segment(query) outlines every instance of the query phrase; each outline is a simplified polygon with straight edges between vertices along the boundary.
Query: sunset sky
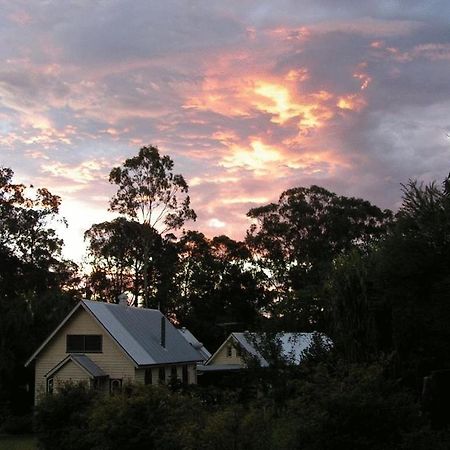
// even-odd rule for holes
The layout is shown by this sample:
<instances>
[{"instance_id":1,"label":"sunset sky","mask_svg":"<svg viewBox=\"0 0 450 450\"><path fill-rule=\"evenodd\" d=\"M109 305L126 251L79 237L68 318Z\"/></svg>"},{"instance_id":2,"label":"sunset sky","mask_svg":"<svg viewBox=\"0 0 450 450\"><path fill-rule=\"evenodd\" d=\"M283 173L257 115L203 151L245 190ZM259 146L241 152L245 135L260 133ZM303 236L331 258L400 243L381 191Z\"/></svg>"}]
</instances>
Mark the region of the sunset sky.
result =
<instances>
[{"instance_id":1,"label":"sunset sky","mask_svg":"<svg viewBox=\"0 0 450 450\"><path fill-rule=\"evenodd\" d=\"M175 171L184 175L189 184L192 204L198 215L198 222L186 225L211 237L222 234L242 239L249 224L245 213L252 207L276 200L285 188L318 184L339 194L363 197L382 207L397 208L401 199L400 183L414 177L425 181L442 180L450 170L450 1L326 0L238 0L138 0L128 1L0 0L0 165L13 168L18 181L46 187L63 198L62 212L70 224L64 235L67 245L65 255L79 260L83 254L83 232L93 223L112 218L106 211L114 188L107 182L110 170L138 152L141 145L154 144L175 161Z\"/></svg>"}]
</instances>

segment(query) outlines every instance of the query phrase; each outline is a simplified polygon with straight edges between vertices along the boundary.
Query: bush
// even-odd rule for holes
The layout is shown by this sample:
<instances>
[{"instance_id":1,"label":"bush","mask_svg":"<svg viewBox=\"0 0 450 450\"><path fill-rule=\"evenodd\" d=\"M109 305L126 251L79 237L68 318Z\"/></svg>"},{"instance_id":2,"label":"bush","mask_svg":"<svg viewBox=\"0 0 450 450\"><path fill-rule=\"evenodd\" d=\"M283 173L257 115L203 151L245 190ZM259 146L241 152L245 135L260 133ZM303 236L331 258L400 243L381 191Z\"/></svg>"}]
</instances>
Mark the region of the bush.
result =
<instances>
[{"instance_id":1,"label":"bush","mask_svg":"<svg viewBox=\"0 0 450 450\"><path fill-rule=\"evenodd\" d=\"M72 450L91 450L93 443L88 429L89 421L90 409L98 394L94 391L89 389L87 385L83 384L72 384L68 383L59 388L58 394L49 394L42 398L36 409L35 420L35 429L38 434L40 447L49 450L71 449Z\"/></svg>"},{"instance_id":2,"label":"bush","mask_svg":"<svg viewBox=\"0 0 450 450\"><path fill-rule=\"evenodd\" d=\"M125 449L130 448L134 450L145 449L168 449L196 448L196 443L201 431L202 411L200 403L193 398L188 398L172 392L163 387L145 386L130 386L120 394L109 396L103 396L96 401L91 410L90 432L95 445L91 448L102 449Z\"/></svg>"}]
</instances>

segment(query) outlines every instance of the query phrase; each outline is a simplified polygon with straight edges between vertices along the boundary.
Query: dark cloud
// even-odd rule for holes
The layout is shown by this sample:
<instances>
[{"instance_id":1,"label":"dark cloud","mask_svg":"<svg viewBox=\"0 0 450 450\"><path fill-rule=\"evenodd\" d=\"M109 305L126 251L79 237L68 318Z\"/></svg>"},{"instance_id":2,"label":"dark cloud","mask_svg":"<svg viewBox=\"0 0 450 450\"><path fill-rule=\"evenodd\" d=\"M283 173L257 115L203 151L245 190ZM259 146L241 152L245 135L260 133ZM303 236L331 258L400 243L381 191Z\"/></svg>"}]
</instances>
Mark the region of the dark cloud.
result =
<instances>
[{"instance_id":1,"label":"dark cloud","mask_svg":"<svg viewBox=\"0 0 450 450\"><path fill-rule=\"evenodd\" d=\"M227 234L242 238L249 222L245 215L250 207L276 200L282 191L294 186L318 184L338 193L366 198L384 207L397 208L401 197L400 183L412 178L441 180L449 170L450 46L450 4L446 1L372 1L292 0L241 2L168 0L163 2L133 1L34 1L0 1L0 126L1 164L13 167L21 180L49 186L67 202L64 211L72 225L67 235L74 255L79 254L81 230L107 217L107 201L114 189L107 181L109 170L137 152L141 145L154 144L174 158L176 171L183 173L191 185L193 203L200 218L195 226L208 234Z\"/></svg>"}]
</instances>

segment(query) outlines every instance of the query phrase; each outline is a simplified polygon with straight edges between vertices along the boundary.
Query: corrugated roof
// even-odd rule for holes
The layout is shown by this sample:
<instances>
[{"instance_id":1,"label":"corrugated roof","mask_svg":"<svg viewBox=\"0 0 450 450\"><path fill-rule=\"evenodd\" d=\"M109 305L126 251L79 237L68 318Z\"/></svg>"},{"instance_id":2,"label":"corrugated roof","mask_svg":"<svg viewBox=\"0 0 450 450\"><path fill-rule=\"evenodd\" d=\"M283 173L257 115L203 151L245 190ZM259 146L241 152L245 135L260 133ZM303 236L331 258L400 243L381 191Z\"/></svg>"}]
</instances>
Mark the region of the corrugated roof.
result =
<instances>
[{"instance_id":1,"label":"corrugated roof","mask_svg":"<svg viewBox=\"0 0 450 450\"><path fill-rule=\"evenodd\" d=\"M181 334L194 348L195 349L201 353L203 357L203 360L206 361L211 355L211 354L202 343L198 341L195 337L187 328L184 327L178 330Z\"/></svg>"},{"instance_id":2,"label":"corrugated roof","mask_svg":"<svg viewBox=\"0 0 450 450\"><path fill-rule=\"evenodd\" d=\"M61 361L46 374L45 377L51 377L67 364L71 361L78 365L93 377L102 377L108 375L99 367L88 357L86 355L78 354L70 354Z\"/></svg>"},{"instance_id":3,"label":"corrugated roof","mask_svg":"<svg viewBox=\"0 0 450 450\"><path fill-rule=\"evenodd\" d=\"M108 375L94 362L88 356L80 354L71 354L70 356L72 360L73 360L81 366L89 373L94 377L103 377Z\"/></svg>"},{"instance_id":4,"label":"corrugated roof","mask_svg":"<svg viewBox=\"0 0 450 450\"><path fill-rule=\"evenodd\" d=\"M197 369L199 373L226 371L238 371L243 369L242 365L236 364L217 364L215 365L197 365Z\"/></svg>"},{"instance_id":5,"label":"corrugated roof","mask_svg":"<svg viewBox=\"0 0 450 450\"><path fill-rule=\"evenodd\" d=\"M313 336L318 333L290 333L280 332L275 335L276 341L280 343L281 349L281 356L293 363L298 364L301 360L305 351L310 348L313 342ZM248 353L258 358L262 367L267 367L269 364L259 351L257 346L264 340L264 335L260 333L255 333L240 332L231 334ZM329 339L320 334L319 335L325 343L330 343Z\"/></svg>"},{"instance_id":6,"label":"corrugated roof","mask_svg":"<svg viewBox=\"0 0 450 450\"><path fill-rule=\"evenodd\" d=\"M179 332L168 320L164 318L166 324L165 329L166 334L165 347L161 347L161 319L165 316L158 310L149 309L85 300L81 301L133 360L140 366L177 363L196 361L203 361L203 355L191 346Z\"/></svg>"}]
</instances>

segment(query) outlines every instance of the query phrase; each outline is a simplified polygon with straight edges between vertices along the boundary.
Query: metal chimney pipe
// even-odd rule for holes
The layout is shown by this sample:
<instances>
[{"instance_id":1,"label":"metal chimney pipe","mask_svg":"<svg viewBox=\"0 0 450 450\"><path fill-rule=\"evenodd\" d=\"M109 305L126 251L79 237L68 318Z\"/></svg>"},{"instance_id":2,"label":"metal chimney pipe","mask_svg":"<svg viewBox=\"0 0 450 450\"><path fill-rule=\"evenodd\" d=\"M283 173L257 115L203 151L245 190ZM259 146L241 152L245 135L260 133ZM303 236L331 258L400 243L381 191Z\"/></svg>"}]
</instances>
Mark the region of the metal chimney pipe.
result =
<instances>
[{"instance_id":1,"label":"metal chimney pipe","mask_svg":"<svg viewBox=\"0 0 450 450\"><path fill-rule=\"evenodd\" d=\"M166 346L166 325L165 318L163 315L161 318L161 331L160 340L161 346L165 348Z\"/></svg>"}]
</instances>

